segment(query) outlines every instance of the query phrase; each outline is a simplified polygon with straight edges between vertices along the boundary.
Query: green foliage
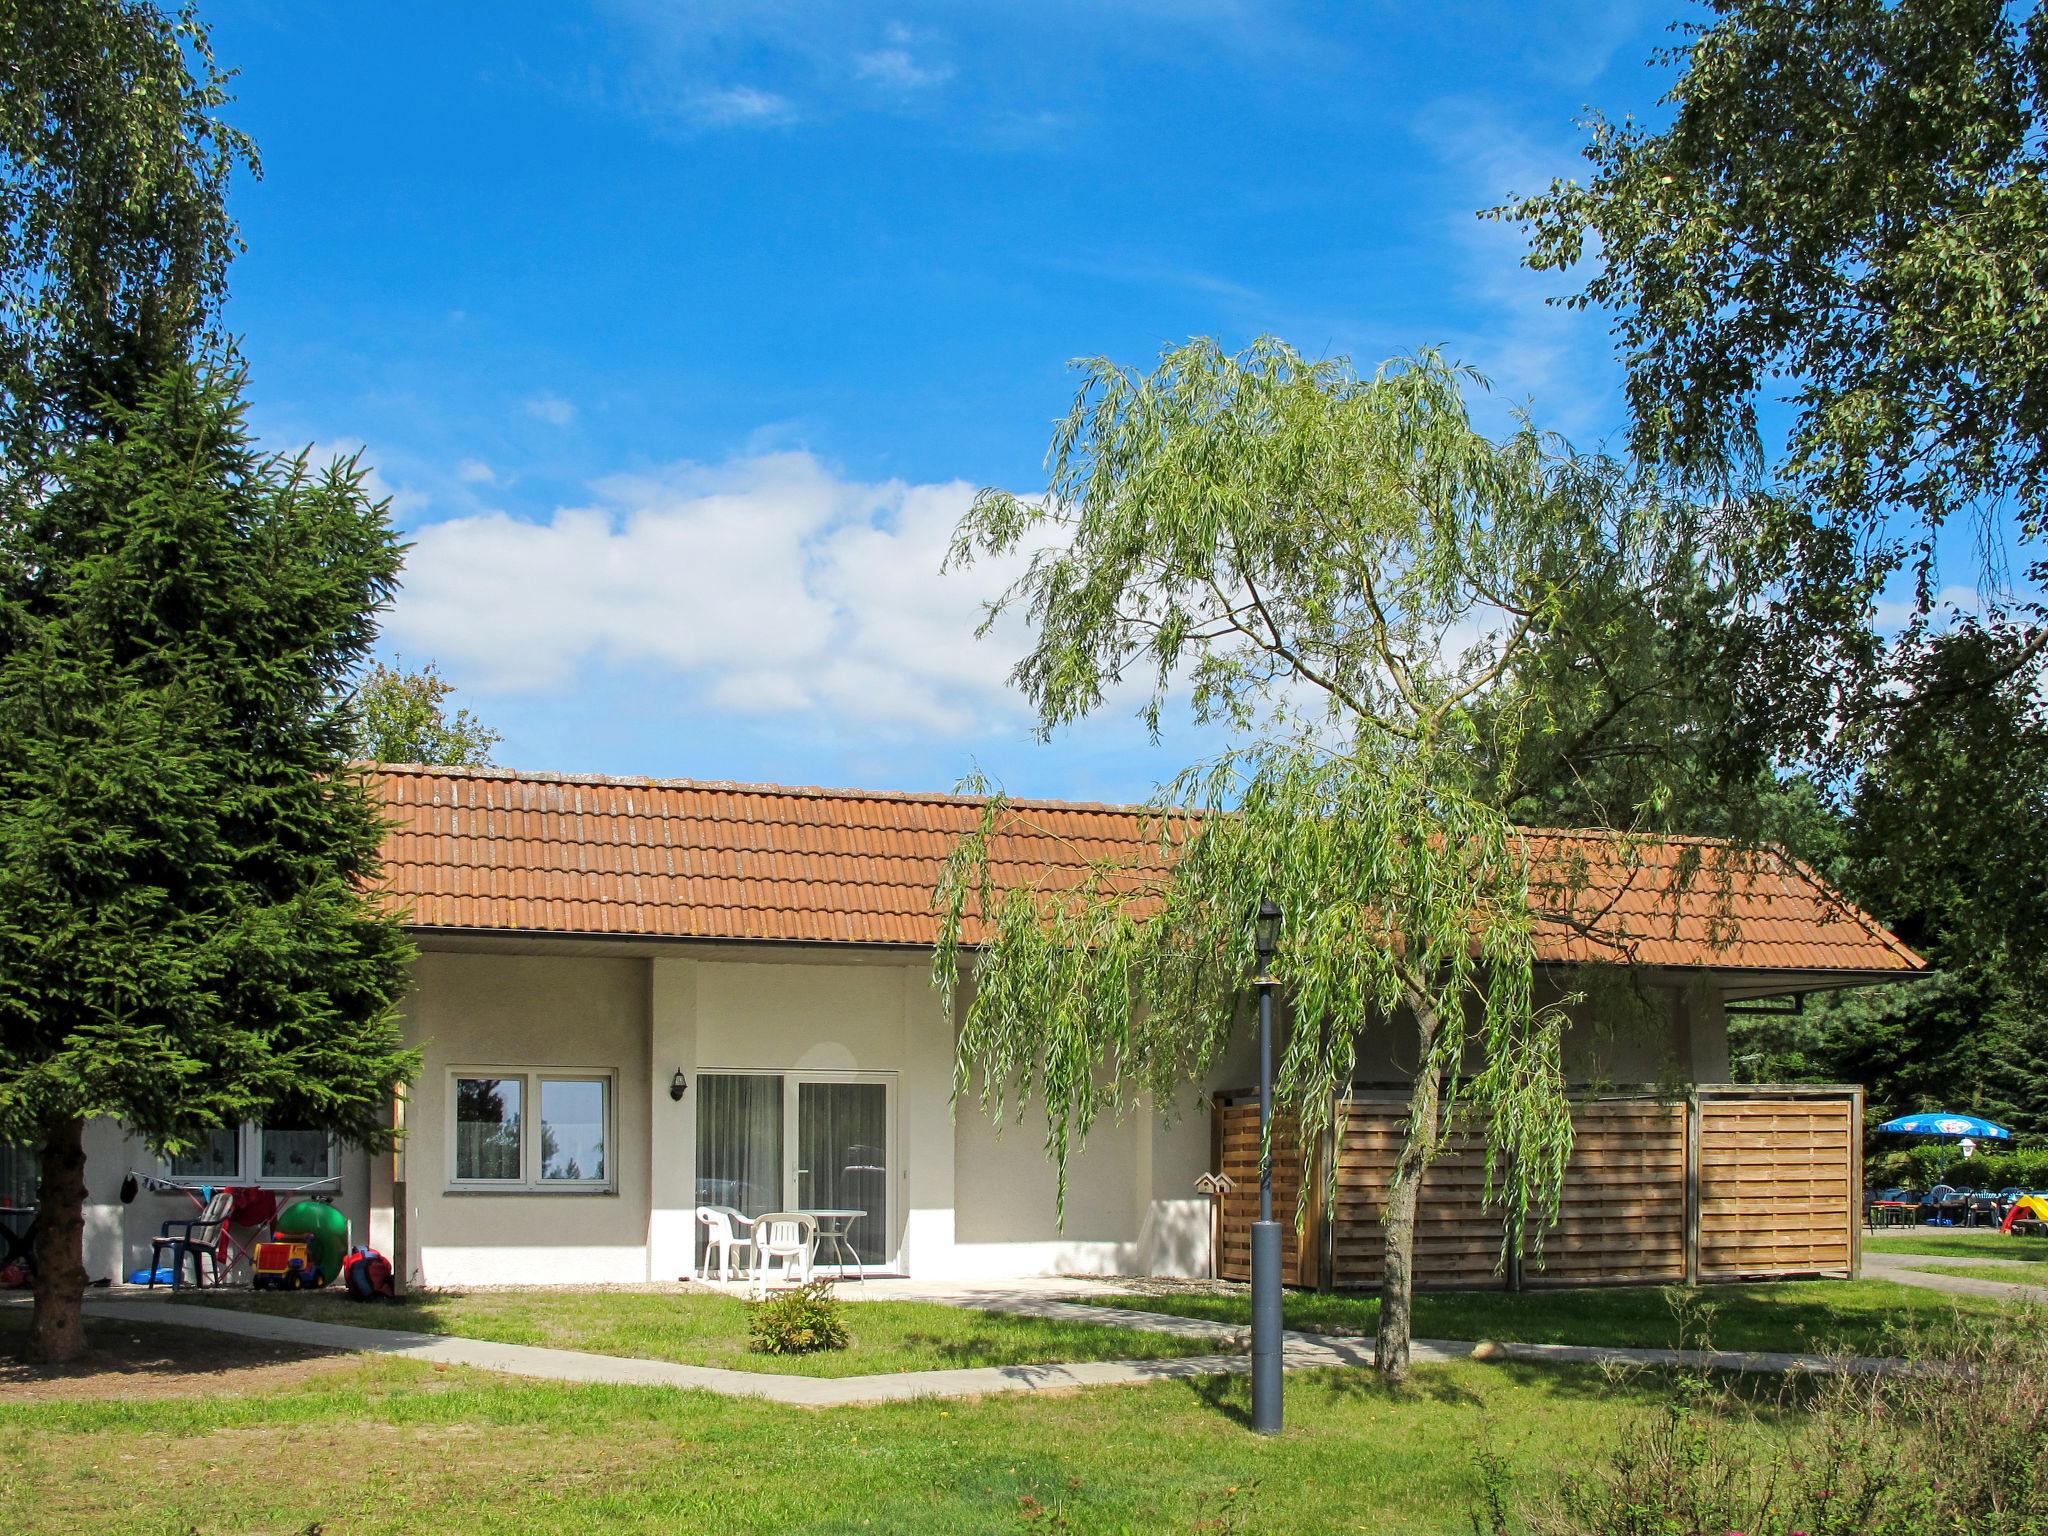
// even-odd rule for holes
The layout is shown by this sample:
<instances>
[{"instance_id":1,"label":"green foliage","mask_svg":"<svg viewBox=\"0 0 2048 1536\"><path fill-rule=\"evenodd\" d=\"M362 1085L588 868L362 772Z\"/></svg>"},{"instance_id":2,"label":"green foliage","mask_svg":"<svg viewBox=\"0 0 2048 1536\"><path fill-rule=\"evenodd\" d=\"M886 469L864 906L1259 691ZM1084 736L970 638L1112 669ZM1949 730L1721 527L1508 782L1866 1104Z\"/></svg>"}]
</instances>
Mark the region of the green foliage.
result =
<instances>
[{"instance_id":1,"label":"green foliage","mask_svg":"<svg viewBox=\"0 0 2048 1536\"><path fill-rule=\"evenodd\" d=\"M1044 879L1003 850L1051 832L999 795L948 862L937 898L943 926L934 972L949 1009L963 1002L957 1089L998 1117L1043 1103L1049 1149L1063 1169L1097 1118L1203 1077L1229 1036L1252 964L1250 916L1263 897L1284 911L1274 973L1290 1014L1277 1098L1314 1142L1371 1033L1414 1070L1409 1132L1388 1204L1389 1315L1380 1359L1402 1368L1413 1197L1421 1174L1460 1113L1478 1116L1491 1146L1493 1191L1515 1219L1554 1200L1570 1145L1557 1012L1532 1005L1534 907L1571 919L1583 872L1531 887L1528 853L1507 809L1603 743L1668 765L1674 743L1710 740L1712 649L1643 646L1664 615L1723 607L1742 574L1717 554L1741 508L1688 506L1610 460L1580 456L1523 421L1498 443L1472 429L1462 393L1472 378L1426 353L1361 377L1343 360L1311 361L1269 338L1234 356L1205 340L1168 350L1148 375L1094 361L1052 445L1048 493L1036 500L985 490L955 533L954 562L1032 552L1027 572L990 612L1023 611L1036 635L1014 675L1047 734L1089 713L1140 674L1149 682L1148 725L1182 693L1197 720L1229 727L1239 744L1163 786L1151 809L1155 848L1139 861L1095 864L1088 880Z\"/></svg>"},{"instance_id":2,"label":"green foliage","mask_svg":"<svg viewBox=\"0 0 2048 1536\"><path fill-rule=\"evenodd\" d=\"M1785 388L1794 416L1775 470L1880 571L1914 559L1924 602L1933 594L1935 535L1955 515L1981 516L1994 573L2008 539L2037 540L2048 517L2048 196L2040 111L2048 32L2042 8L1984 0L1845 0L1817 7L1766 0L1710 0L1711 17L1663 60L1677 68L1662 126L1592 121L1589 185L1564 182L1496 211L1530 226L1533 267L1567 269L1595 250L1598 267L1572 303L1608 310L1625 364L1634 449L1647 460L1709 470L1766 460L1764 393Z\"/></svg>"},{"instance_id":3,"label":"green foliage","mask_svg":"<svg viewBox=\"0 0 2048 1536\"><path fill-rule=\"evenodd\" d=\"M1959 1188L1998 1190L2013 1187L2031 1191L2048 1190L2048 1148L1981 1151L1966 1161L1954 1145L1924 1144L1915 1146L1887 1145L1868 1158L1866 1184L1871 1189L1904 1187L1923 1193L1942 1181ZM1891 1143L1891 1137L1877 1137L1873 1141Z\"/></svg>"},{"instance_id":4,"label":"green foliage","mask_svg":"<svg viewBox=\"0 0 2048 1536\"><path fill-rule=\"evenodd\" d=\"M115 1115L167 1150L209 1128L281 1113L366 1141L380 1138L394 1087L416 1068L417 1056L401 1048L395 1015L411 951L400 927L359 889L376 872L381 816L346 763L350 740L340 692L366 650L400 564L392 532L352 467L262 460L249 445L234 374L175 372L159 380L136 407L107 406L109 432L60 449L41 473L0 483L0 1083L0 1138L38 1140L45 1126Z\"/></svg>"},{"instance_id":5,"label":"green foliage","mask_svg":"<svg viewBox=\"0 0 2048 1536\"><path fill-rule=\"evenodd\" d=\"M834 1296L830 1281L819 1279L778 1292L749 1305L749 1346L754 1352L777 1355L801 1354L846 1348L852 1339L845 1322L845 1304Z\"/></svg>"},{"instance_id":6,"label":"green foliage","mask_svg":"<svg viewBox=\"0 0 2048 1536\"><path fill-rule=\"evenodd\" d=\"M34 460L48 437L98 429L108 405L133 409L160 374L203 346L239 240L223 199L234 169L256 164L250 140L220 120L228 76L213 63L204 28L189 7L169 11L146 0L0 0L0 250L0 441L16 468Z\"/></svg>"},{"instance_id":7,"label":"green foliage","mask_svg":"<svg viewBox=\"0 0 2048 1536\"><path fill-rule=\"evenodd\" d=\"M1901 690L1884 711L1872 756L1832 834L1822 820L1801 833L1828 875L1941 969L1939 974L1913 984L1819 998L1802 1017L1734 1020L1730 1035L1739 1076L1751 1081L1851 1081L1865 1084L1875 1120L1912 1110L1953 1109L1981 1114L2022 1131L2048 1130L2048 961L2039 939L2048 929L2048 885L2024 850L2048 846L2048 706L2042 702L2042 660L2008 633L1968 623L1942 636L1916 638L1902 648Z\"/></svg>"},{"instance_id":8,"label":"green foliage","mask_svg":"<svg viewBox=\"0 0 2048 1536\"><path fill-rule=\"evenodd\" d=\"M354 750L358 757L378 762L427 764L441 766L491 766L491 749L502 739L501 734L484 725L467 708L446 709L455 687L440 676L433 662L412 673L379 663L374 663L355 691L357 721Z\"/></svg>"},{"instance_id":9,"label":"green foliage","mask_svg":"<svg viewBox=\"0 0 2048 1536\"><path fill-rule=\"evenodd\" d=\"M1202 1079L1227 1043L1254 960L1249 912L1263 894L1284 913L1273 973L1285 982L1290 1021L1275 1091L1309 1143L1333 1122L1339 1087L1352 1081L1364 1028L1396 1029L1423 1040L1426 1070L1455 1102L1472 1045L1483 1065L1468 1085L1491 1119L1495 1146L1517 1152L1519 1178L1493 1167L1516 1214L1555 1186L1571 1141L1559 1055L1560 1011L1535 1009L1528 994L1534 959L1526 862L1519 841L1488 807L1430 784L1399 756L1368 772L1355 761L1278 743L1237 752L1179 777L1159 795L1160 863L1149 873L1110 867L1083 890L997 889L991 842L1031 823L999 795L988 800L979 830L954 850L945 879L940 985L958 985L950 967L970 918L986 926L959 1044L959 1086L996 1118L1041 1102L1048 1115L1047 1145L1062 1171L1103 1107L1123 1113L1142 1091L1169 1102L1182 1081ZM1433 1138L1416 1149L1424 1160L1437 1149Z\"/></svg>"},{"instance_id":10,"label":"green foliage","mask_svg":"<svg viewBox=\"0 0 2048 1536\"><path fill-rule=\"evenodd\" d=\"M1880 1375L1834 1374L1805 1387L1789 1385L1779 1405L1760 1405L1730 1384L1701 1374L1682 1376L1661 1408L1624 1427L1610 1451L1551 1490L1517 1496L1501 1459L1481 1452L1474 1528L1488 1536L1690 1536L1711 1531L1766 1536L2039 1536L2048 1529L2048 1483L2040 1475L2040 1449L2048 1440L2048 1332L2038 1311L2017 1307L1973 1323L1902 1331L1886 1351L1906 1358L1910 1368ZM1794 1439L1776 1442L1757 1431L1775 1411L1797 1415Z\"/></svg>"}]
</instances>

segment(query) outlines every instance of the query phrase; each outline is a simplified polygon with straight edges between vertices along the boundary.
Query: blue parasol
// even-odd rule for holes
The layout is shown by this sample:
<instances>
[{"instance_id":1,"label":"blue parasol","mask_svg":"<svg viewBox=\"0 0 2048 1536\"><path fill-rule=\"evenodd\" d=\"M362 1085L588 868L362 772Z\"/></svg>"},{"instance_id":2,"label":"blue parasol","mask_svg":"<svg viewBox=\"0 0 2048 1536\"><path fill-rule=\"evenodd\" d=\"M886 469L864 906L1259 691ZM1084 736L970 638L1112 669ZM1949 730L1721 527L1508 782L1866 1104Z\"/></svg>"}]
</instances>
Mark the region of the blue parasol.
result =
<instances>
[{"instance_id":1,"label":"blue parasol","mask_svg":"<svg viewBox=\"0 0 2048 1536\"><path fill-rule=\"evenodd\" d=\"M2013 1133L2007 1128L1977 1116L1942 1112L1924 1112L1897 1117L1878 1126L1877 1131L1882 1132L1954 1140L1966 1137L1978 1140L2010 1140Z\"/></svg>"}]
</instances>

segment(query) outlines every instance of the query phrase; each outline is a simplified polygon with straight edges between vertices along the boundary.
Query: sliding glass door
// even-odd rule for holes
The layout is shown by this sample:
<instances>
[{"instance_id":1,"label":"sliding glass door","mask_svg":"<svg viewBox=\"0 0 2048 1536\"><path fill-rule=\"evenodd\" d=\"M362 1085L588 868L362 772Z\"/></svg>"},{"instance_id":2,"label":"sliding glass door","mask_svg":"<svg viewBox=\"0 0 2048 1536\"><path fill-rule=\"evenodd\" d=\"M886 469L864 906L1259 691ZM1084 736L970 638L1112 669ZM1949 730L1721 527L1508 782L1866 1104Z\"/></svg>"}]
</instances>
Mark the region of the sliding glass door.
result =
<instances>
[{"instance_id":1,"label":"sliding glass door","mask_svg":"<svg viewBox=\"0 0 2048 1536\"><path fill-rule=\"evenodd\" d=\"M862 1213L856 1217L836 1216L861 1265L880 1265L888 1260L888 1091L882 1082L853 1080L800 1080L796 1083L798 1147L795 1181L797 1209Z\"/></svg>"},{"instance_id":2,"label":"sliding glass door","mask_svg":"<svg viewBox=\"0 0 2048 1536\"><path fill-rule=\"evenodd\" d=\"M696 1075L696 1179L698 1204L733 1207L750 1219L772 1210L803 1210L841 1213L825 1218L841 1228L862 1266L886 1266L892 1257L893 1077L879 1074L757 1073L703 1071Z\"/></svg>"}]
</instances>

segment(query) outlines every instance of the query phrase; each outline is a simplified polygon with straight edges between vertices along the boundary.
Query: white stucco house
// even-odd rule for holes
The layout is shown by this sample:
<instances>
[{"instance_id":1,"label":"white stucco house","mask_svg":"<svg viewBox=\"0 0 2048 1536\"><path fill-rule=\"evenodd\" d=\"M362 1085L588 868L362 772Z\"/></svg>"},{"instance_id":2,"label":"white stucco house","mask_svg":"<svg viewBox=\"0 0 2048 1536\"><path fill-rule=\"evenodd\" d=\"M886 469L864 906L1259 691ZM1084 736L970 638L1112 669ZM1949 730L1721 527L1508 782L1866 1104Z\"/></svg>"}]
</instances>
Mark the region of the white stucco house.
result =
<instances>
[{"instance_id":1,"label":"white stucco house","mask_svg":"<svg viewBox=\"0 0 2048 1536\"><path fill-rule=\"evenodd\" d=\"M931 985L932 894L941 860L981 811L967 798L384 765L371 775L394 823L385 850L388 896L403 909L421 951L405 1023L426 1067L393 1113L404 1135L397 1153L373 1155L294 1127L245 1126L168 1169L111 1121L89 1128L88 1270L123 1275L147 1259L148 1238L184 1197L148 1194L124 1207L118 1185L129 1168L213 1183L286 1186L332 1172L357 1239L385 1251L410 1285L670 1281L692 1269L699 1200L758 1211L787 1206L859 1209L851 1239L873 1270L940 1279L1058 1273L1204 1273L1210 1261L1210 1207L1193 1186L1212 1160L1211 1119L1192 1094L1171 1118L1151 1111L1097 1129L1073 1167L1064 1227L1055 1222L1054 1175L1035 1120L997 1130L969 1103L952 1106L954 1028ZM1770 859L1731 893L1673 891L1665 879L1676 845L1621 855L1603 840L1547 834L1538 857L1586 860L1600 921L1628 925L1628 948L1665 1021L1633 1037L1578 1041L1573 1071L1600 1082L1727 1078L1726 1002L1897 979L1921 968L1918 957L1788 859ZM1022 867L1082 859L1141 837L1136 810L1024 802L1006 850ZM1561 969L1599 955L1583 936L1560 930L1546 938L1545 963ZM1247 1048L1222 1067L1213 1087L1242 1087L1253 1074ZM1710 943L1707 931L1732 914L1739 937Z\"/></svg>"}]
</instances>

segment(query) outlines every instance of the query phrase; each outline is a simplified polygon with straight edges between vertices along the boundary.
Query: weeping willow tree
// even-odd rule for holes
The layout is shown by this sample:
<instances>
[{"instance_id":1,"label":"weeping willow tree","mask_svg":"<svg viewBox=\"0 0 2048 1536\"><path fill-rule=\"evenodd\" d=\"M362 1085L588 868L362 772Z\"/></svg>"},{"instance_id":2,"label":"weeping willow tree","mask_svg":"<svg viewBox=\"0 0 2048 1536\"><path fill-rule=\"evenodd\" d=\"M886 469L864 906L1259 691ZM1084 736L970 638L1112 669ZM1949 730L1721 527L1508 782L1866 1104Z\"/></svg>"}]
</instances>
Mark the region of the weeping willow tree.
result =
<instances>
[{"instance_id":1,"label":"weeping willow tree","mask_svg":"<svg viewBox=\"0 0 2048 1536\"><path fill-rule=\"evenodd\" d=\"M1369 1036L1387 1035L1386 1057L1413 1064L1406 1137L1385 1201L1378 1370L1397 1381L1408 1372L1415 1216L1423 1173L1459 1123L1485 1133L1489 1198L1504 1206L1510 1234L1553 1212L1572 1142L1560 1038L1566 1003L1538 1004L1535 901L1527 846L1505 809L1530 793L1530 768L1569 773L1600 740L1671 741L1657 723L1707 691L1695 659L1642 643L1645 617L1716 587L1712 518L1520 421L1497 441L1473 427L1464 397L1475 378L1428 353L1365 376L1267 340L1236 356L1205 340L1168 351L1147 375L1095 361L1053 442L1043 497L983 491L955 533L953 565L1029 553L1028 569L989 611L1022 613L1035 638L1014 674L1046 735L1101 708L1116 690L1141 683L1149 728L1177 698L1236 743L1159 789L1142 854L1020 867L1009 835L1029 829L1030 812L995 794L944 869L935 975L949 1013L964 996L957 1089L999 1120L1041 1104L1060 1176L1096 1121L1202 1081L1228 1043L1253 961L1251 915L1264 897L1284 913L1274 967L1291 1019L1275 1082L1276 1111L1299 1122L1304 1149L1334 1123Z\"/></svg>"}]
</instances>

